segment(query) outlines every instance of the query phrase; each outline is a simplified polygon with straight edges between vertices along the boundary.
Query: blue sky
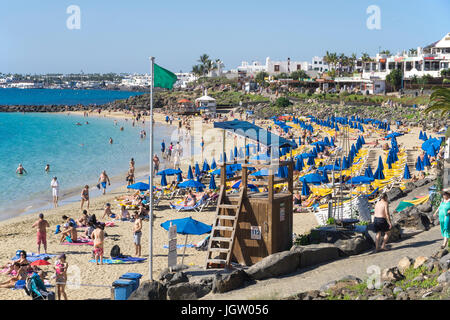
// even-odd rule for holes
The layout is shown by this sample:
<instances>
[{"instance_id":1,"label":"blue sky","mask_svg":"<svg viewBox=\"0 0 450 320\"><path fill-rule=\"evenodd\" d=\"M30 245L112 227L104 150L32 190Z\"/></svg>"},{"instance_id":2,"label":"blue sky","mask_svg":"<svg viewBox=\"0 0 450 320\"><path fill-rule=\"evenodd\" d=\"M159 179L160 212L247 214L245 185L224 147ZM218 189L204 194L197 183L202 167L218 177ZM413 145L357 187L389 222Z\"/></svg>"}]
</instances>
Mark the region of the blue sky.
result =
<instances>
[{"instance_id":1,"label":"blue sky","mask_svg":"<svg viewBox=\"0 0 450 320\"><path fill-rule=\"evenodd\" d=\"M397 0L393 1L359 0L336 1L330 0L313 1L291 0L223 0L167 0L163 1L143 0L119 1L91 0L59 0L21 1L0 2L0 72L35 73L59 72L64 73L79 73L82 69L85 73L130 72L146 73L149 68L148 56L154 55L158 64L175 72L190 71L200 55L206 53L212 58L222 58L226 69L236 68L244 60L248 61L257 60L264 62L267 55L275 60L289 57L293 60L308 61L315 55L322 56L328 51L347 54L367 52L372 55L380 49L388 49L392 52L427 45L442 38L450 29L450 2L446 0ZM377 5L381 12L381 30L369 30L365 24L369 16L365 11L369 5ZM70 15L65 12L70 5L79 5L81 12L81 29L69 30L65 24Z\"/></svg>"}]
</instances>

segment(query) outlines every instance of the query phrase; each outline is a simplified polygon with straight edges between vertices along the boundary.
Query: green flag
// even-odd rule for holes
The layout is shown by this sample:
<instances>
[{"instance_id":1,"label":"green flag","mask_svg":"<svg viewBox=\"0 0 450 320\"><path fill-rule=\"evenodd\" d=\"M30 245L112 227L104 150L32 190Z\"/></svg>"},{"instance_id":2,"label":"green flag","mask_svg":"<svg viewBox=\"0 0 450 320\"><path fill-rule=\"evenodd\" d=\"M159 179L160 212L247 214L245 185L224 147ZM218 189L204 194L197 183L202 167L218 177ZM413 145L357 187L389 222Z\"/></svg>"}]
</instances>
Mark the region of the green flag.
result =
<instances>
[{"instance_id":1,"label":"green flag","mask_svg":"<svg viewBox=\"0 0 450 320\"><path fill-rule=\"evenodd\" d=\"M158 87L163 88L172 89L174 84L177 80L177 76L173 73L170 71L163 68L156 64L154 64L154 87Z\"/></svg>"}]
</instances>

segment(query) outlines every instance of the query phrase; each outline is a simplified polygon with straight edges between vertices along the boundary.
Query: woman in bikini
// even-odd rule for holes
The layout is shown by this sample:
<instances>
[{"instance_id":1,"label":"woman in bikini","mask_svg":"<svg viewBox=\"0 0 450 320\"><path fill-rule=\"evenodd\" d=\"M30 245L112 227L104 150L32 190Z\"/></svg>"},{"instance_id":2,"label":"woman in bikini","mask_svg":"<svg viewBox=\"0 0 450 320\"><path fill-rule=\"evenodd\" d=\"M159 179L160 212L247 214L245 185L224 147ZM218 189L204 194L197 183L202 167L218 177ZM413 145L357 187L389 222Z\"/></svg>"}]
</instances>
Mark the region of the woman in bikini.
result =
<instances>
[{"instance_id":1,"label":"woman in bikini","mask_svg":"<svg viewBox=\"0 0 450 320\"><path fill-rule=\"evenodd\" d=\"M85 186L81 193L81 209L83 209L84 203L87 202L87 207L89 210L89 187L90 186L86 185Z\"/></svg>"}]
</instances>

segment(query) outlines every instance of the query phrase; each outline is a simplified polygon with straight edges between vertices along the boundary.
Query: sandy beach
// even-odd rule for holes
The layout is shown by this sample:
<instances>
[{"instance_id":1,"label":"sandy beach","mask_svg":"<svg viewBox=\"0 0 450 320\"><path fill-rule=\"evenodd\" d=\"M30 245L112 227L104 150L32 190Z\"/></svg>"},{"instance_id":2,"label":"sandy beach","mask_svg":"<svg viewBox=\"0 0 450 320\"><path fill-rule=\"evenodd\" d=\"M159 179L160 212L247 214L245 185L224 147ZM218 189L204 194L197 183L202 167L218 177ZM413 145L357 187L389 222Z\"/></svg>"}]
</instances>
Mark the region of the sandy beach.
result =
<instances>
[{"instance_id":1,"label":"sandy beach","mask_svg":"<svg viewBox=\"0 0 450 320\"><path fill-rule=\"evenodd\" d=\"M88 245L59 245L59 235L53 234L57 225L63 223L62 216L66 215L77 220L81 215L80 204L79 200L75 200L71 203L57 208L42 211L50 225L47 235L48 253L57 255L64 252L67 256L67 261L69 265L68 282L81 283L79 287L68 285L66 291L69 299L79 300L92 299L109 299L111 295L111 284L125 272L135 272L143 274L143 280L149 279L149 222L145 221L143 226L142 249L143 257L148 259L143 263L125 264L97 265L91 261L92 247ZM31 227L38 218L38 212L21 216L0 222L0 260L1 266L7 264L19 249L37 253L36 236L36 230ZM215 208L211 207L199 213L195 212L177 212L169 207L169 200L162 200L154 212L155 216L153 230L153 277L157 278L158 274L167 267L167 250L163 246L168 244L168 232L159 225L168 220L187 217L191 217L207 224L213 223ZM134 256L134 248L132 231L133 223L125 221L114 221L114 226L104 228L107 235L105 242L105 257L109 258L111 248L117 244L121 249L122 254ZM221 144L222 134L221 130L212 129L212 123L202 125L202 130L193 130L193 134L203 136L205 140L206 150L214 150L215 154L211 151L184 160L181 167L185 176L188 165L194 165L196 160L201 167L204 155L210 162L213 154L218 162L219 148ZM111 219L102 219L104 205L108 202L112 204L113 213L119 213L119 204L113 200L119 196L132 193L122 186L113 190L107 190L107 194L91 199L89 214L95 214L101 222L113 221ZM293 233L304 234L318 225L313 213L294 213ZM412 128L409 134L397 138L398 142L407 150L409 158L415 160L420 151L412 149L419 144L419 128ZM184 264L191 266L204 266L206 255L206 251L198 251L194 248L187 248ZM0 289L2 299L30 299L23 290ZM379 155L383 154L381 149L366 145L369 150L375 152L374 163L370 163L374 171ZM188 237L188 244L195 244L204 239L206 235ZM227 154L234 144L233 136L227 136L227 146L225 150ZM104 116L119 117L123 118L132 116L124 113L112 113ZM42 266L43 270L53 271L53 265L56 259L52 257L50 266ZM155 120L164 122L165 114L155 113ZM381 137L366 135L366 143ZM178 244L184 244L185 236L178 235ZM0 282L8 279L6 275L0 273ZM179 261L181 262L182 249L178 249ZM54 273L50 271L49 275L50 283L54 283L51 277ZM158 175L155 179L156 185L161 181ZM169 164L162 164L160 168L169 167ZM414 168L410 166L411 173L415 172ZM168 177L168 182L172 181L173 177ZM155 146L156 151L161 146Z\"/></svg>"}]
</instances>

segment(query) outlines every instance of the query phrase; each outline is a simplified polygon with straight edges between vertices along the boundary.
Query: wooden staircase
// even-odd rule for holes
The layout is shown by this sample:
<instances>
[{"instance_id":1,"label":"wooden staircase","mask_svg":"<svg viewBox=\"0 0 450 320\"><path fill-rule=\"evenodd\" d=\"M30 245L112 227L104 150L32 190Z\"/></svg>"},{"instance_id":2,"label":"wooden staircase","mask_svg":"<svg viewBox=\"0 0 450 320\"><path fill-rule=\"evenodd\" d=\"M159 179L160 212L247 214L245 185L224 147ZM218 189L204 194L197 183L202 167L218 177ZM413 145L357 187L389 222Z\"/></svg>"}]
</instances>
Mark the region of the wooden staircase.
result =
<instances>
[{"instance_id":1,"label":"wooden staircase","mask_svg":"<svg viewBox=\"0 0 450 320\"><path fill-rule=\"evenodd\" d=\"M220 268L229 268L231 261L233 245L236 235L236 230L240 213L242 208L243 200L245 192L242 187L239 194L238 204L232 204L226 194L226 190L223 184L220 189L220 193L217 206L215 218L210 236L208 247L206 262L206 269L215 267ZM233 226L226 225L224 224L229 224L230 221ZM219 257L215 257L218 253ZM222 223L226 221L229 223Z\"/></svg>"}]
</instances>

